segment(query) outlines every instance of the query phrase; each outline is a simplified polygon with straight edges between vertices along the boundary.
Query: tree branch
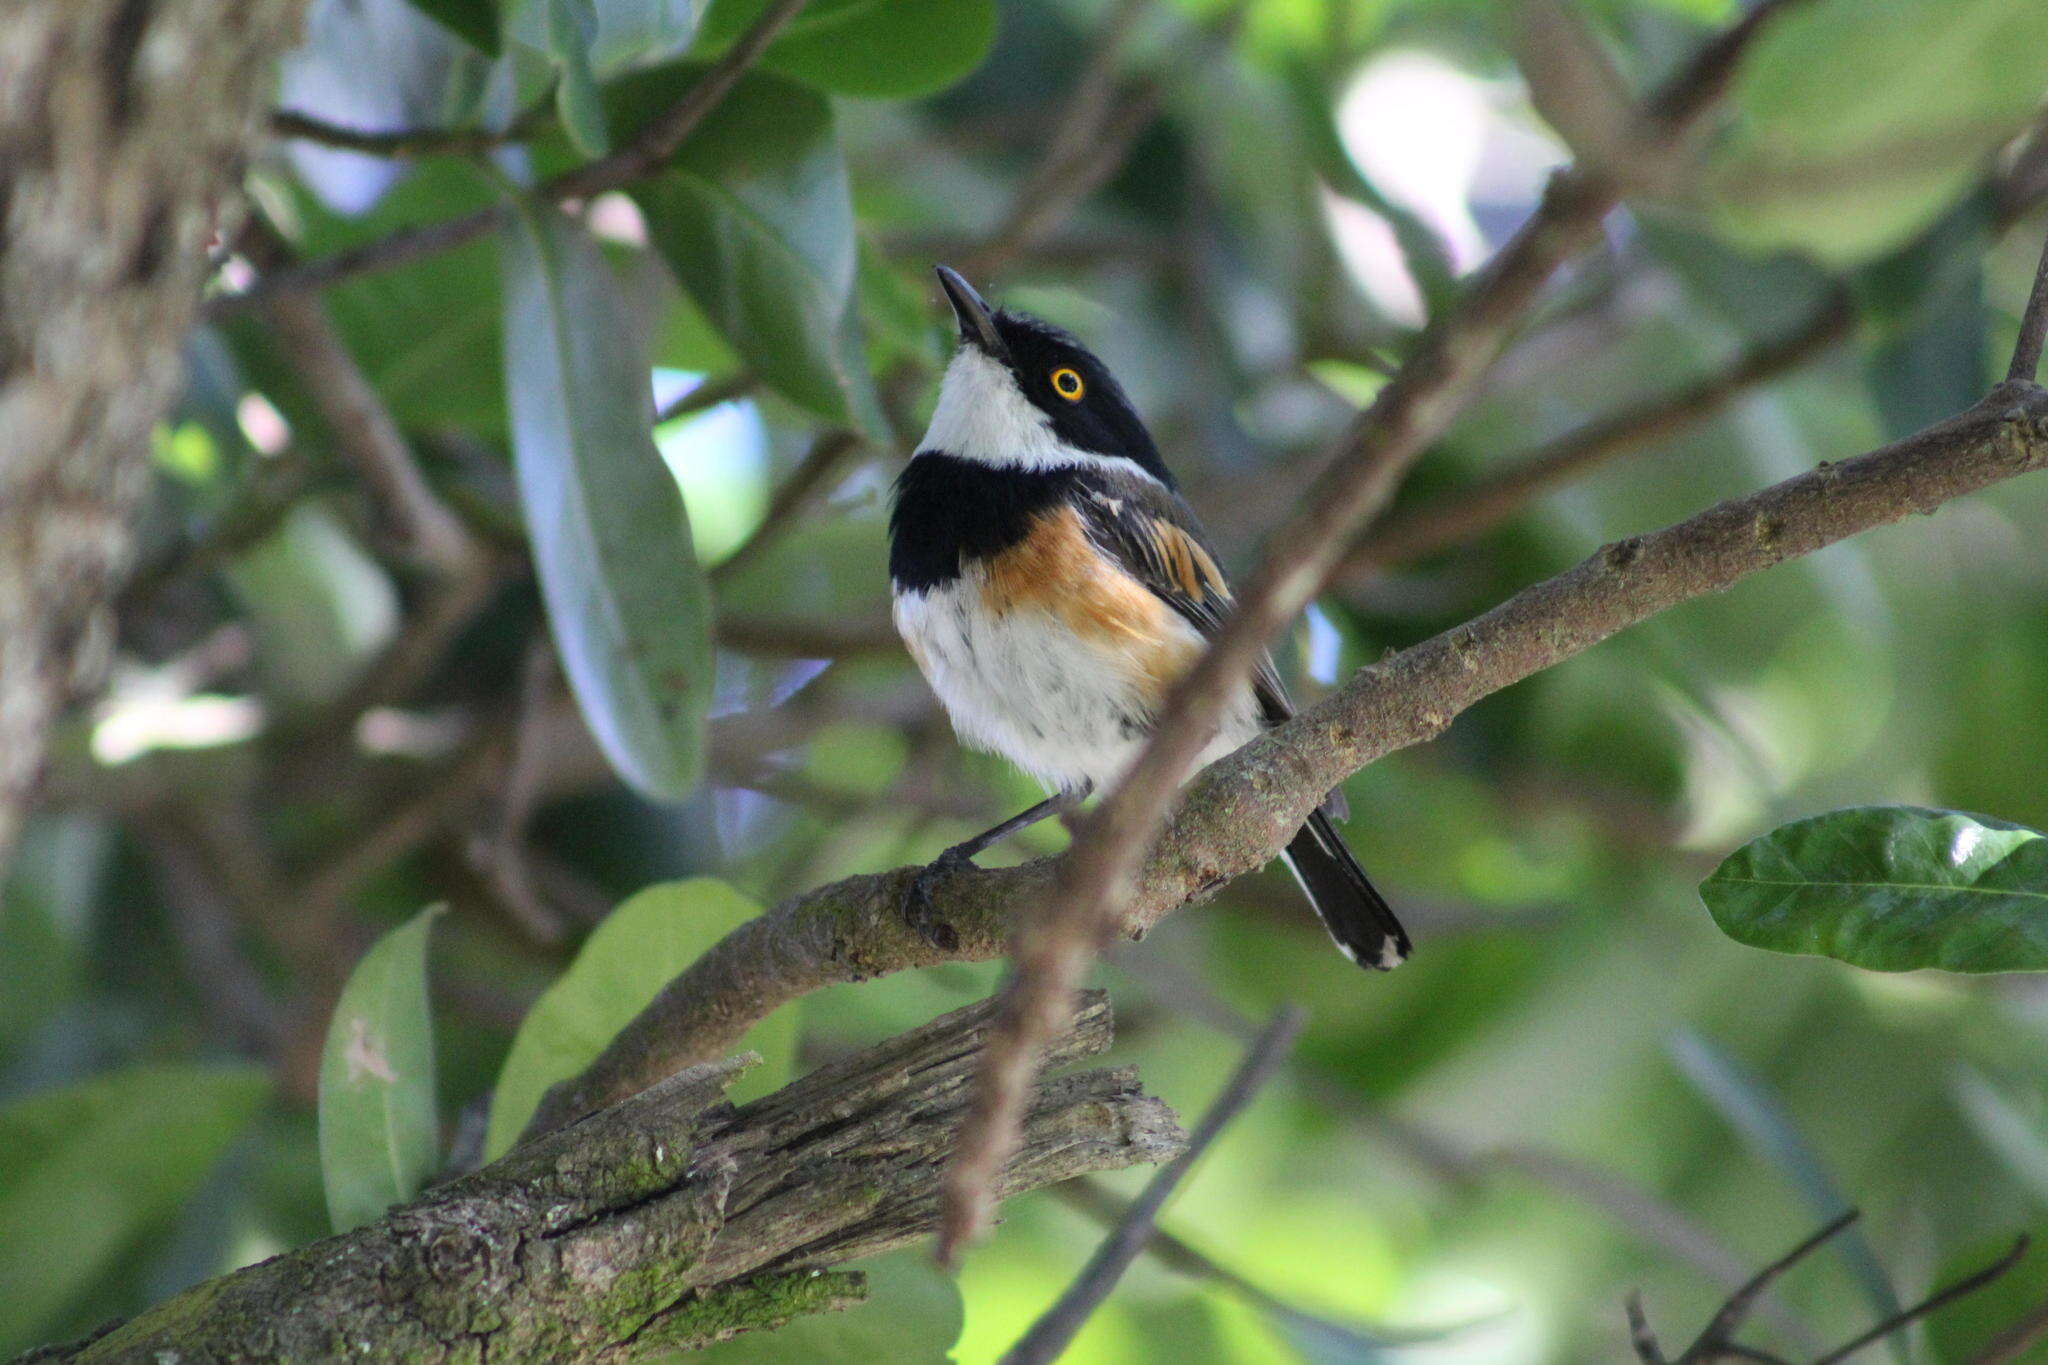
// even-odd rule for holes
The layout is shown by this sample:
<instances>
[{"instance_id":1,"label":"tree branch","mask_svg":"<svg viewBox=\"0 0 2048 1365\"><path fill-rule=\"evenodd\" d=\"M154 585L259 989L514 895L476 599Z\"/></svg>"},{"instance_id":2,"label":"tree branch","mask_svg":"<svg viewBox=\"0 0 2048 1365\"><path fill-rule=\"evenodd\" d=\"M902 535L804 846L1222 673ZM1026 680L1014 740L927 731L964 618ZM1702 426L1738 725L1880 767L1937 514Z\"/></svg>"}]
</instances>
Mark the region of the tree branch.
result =
<instances>
[{"instance_id":1,"label":"tree branch","mask_svg":"<svg viewBox=\"0 0 2048 1365\"><path fill-rule=\"evenodd\" d=\"M663 1355L860 1300L861 1276L820 1271L903 1245L928 1231L937 1210L936 1173L962 1109L964 1088L994 1011L985 1001L817 1071L765 1098L734 1110L722 1093L744 1061L695 1066L612 1109L427 1193L371 1224L202 1284L92 1339L26 1358L88 1362L134 1359L500 1358L611 1361ZM1169 1158L1186 1142L1167 1107L1139 1089L1133 1071L1122 1068L1058 1076L1037 1090L1026 1143L1001 1180L1006 1197L1083 1174ZM1082 1004L1046 1056L1053 1066L1102 1053L1112 1041L1109 1008L1099 993Z\"/></svg>"},{"instance_id":2,"label":"tree branch","mask_svg":"<svg viewBox=\"0 0 2048 1365\"><path fill-rule=\"evenodd\" d=\"M1337 571L1339 580L1398 564L1406 564L1480 537L1509 519L1542 494L1631 449L1679 432L1710 418L1746 394L1797 369L1845 339L1855 327L1855 308L1846 292L1836 293L1791 335L1747 349L1723 370L1677 392L1660 396L1567 432L1505 467L1420 507L1387 515L1356 541Z\"/></svg>"},{"instance_id":3,"label":"tree branch","mask_svg":"<svg viewBox=\"0 0 2048 1365\"><path fill-rule=\"evenodd\" d=\"M172 0L141 6L104 0L30 0L0 8L0 316L0 677L0 867L5 864L41 774L50 729L66 703L95 678L108 652L107 607L133 553L133 522L148 481L150 431L180 391L182 353L206 270L207 252L251 145L276 58L298 32L301 5L291 0Z\"/></svg>"},{"instance_id":4,"label":"tree branch","mask_svg":"<svg viewBox=\"0 0 2048 1365\"><path fill-rule=\"evenodd\" d=\"M1106 934L1170 805L1271 639L1309 603L1335 568L1348 532L1383 506L1409 466L1447 427L1557 268L1596 237L1603 216L1618 201L1619 181L1568 171L1553 179L1537 211L1463 300L1426 331L1414 355L1351 430L1200 659L1170 693L1139 756L1080 829L1062 862L1058 887L1043 912L1018 924L1005 1012L984 1062L973 1109L947 1182L947 1208L937 1250L943 1264L987 1222L987 1184L1001 1164L1027 1091L1032 1056ZM1694 127L1728 83L1747 42L1775 15L1804 0L1767 0L1704 48L1639 115L1643 154L1687 156Z\"/></svg>"},{"instance_id":5,"label":"tree branch","mask_svg":"<svg viewBox=\"0 0 2048 1365\"><path fill-rule=\"evenodd\" d=\"M553 202L590 197L629 184L660 168L719 103L809 0L774 0L760 17L676 104L641 128L626 146L609 155L551 177L535 189L536 197ZM503 221L505 209L495 206L433 224L401 230L357 248L265 275L241 293L209 299L204 315L214 321L239 313L279 293L314 291L353 275L391 268L467 244L491 232Z\"/></svg>"},{"instance_id":6,"label":"tree branch","mask_svg":"<svg viewBox=\"0 0 2048 1365\"><path fill-rule=\"evenodd\" d=\"M1970 410L1911 438L1724 503L1660 531L1610 544L1568 572L1527 588L1480 617L1363 669L1321 703L1203 771L1184 792L1176 818L1147 860L1123 913L1122 931L1135 937L1181 906L1270 861L1326 793L1373 760L1434 737L1470 705L1682 602L1720 591L1767 568L2048 465L2048 391L2008 382ZM787 1001L817 988L903 969L1001 956L1009 926L1051 901L1057 860L1048 858L1002 869L961 869L934 890L936 920L948 945L943 949L905 925L900 908L915 867L851 877L788 900L730 934L666 987L585 1072L549 1092L528 1132L541 1133L662 1079L681 1066L723 1055L753 1022Z\"/></svg>"}]
</instances>

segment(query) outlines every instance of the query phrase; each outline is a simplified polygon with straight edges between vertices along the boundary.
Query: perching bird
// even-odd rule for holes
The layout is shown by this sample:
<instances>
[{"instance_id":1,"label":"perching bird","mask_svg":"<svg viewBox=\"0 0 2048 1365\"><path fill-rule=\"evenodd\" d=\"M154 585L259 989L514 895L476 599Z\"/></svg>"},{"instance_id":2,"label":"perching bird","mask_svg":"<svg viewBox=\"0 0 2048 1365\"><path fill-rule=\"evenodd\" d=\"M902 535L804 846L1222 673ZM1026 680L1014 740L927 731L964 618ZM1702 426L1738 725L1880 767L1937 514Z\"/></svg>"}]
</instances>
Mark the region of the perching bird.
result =
<instances>
[{"instance_id":1,"label":"perching bird","mask_svg":"<svg viewBox=\"0 0 2048 1365\"><path fill-rule=\"evenodd\" d=\"M927 434L895 486L890 564L896 626L964 742L1009 758L1052 790L1050 799L941 854L912 888L912 918L928 920L931 883L997 840L1076 804L1097 786L1112 783L1135 758L1169 686L1193 663L1230 608L1230 591L1199 526L1131 403L1101 361L1068 333L1026 315L990 309L959 274L937 268L961 332ZM1331 825L1340 796L1311 815L1284 855L1339 949L1360 965L1387 970L1405 960L1410 944L1402 927ZM1271 661L1264 661L1200 757L1207 764L1292 713Z\"/></svg>"}]
</instances>

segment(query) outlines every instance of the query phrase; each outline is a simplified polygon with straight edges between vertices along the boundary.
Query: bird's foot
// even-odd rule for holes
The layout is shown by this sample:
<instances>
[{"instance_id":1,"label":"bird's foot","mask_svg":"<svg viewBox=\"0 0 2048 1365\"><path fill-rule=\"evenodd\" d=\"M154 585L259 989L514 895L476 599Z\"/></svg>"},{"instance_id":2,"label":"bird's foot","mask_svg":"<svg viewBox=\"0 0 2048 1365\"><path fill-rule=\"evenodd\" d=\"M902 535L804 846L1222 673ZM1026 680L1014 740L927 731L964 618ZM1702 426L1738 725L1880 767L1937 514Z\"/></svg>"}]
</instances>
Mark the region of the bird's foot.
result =
<instances>
[{"instance_id":1,"label":"bird's foot","mask_svg":"<svg viewBox=\"0 0 2048 1365\"><path fill-rule=\"evenodd\" d=\"M906 891L902 909L907 924L929 943L943 951L952 952L958 950L960 940L957 931L939 918L933 893L939 882L960 868L973 866L971 855L956 847L947 849L915 875Z\"/></svg>"}]
</instances>

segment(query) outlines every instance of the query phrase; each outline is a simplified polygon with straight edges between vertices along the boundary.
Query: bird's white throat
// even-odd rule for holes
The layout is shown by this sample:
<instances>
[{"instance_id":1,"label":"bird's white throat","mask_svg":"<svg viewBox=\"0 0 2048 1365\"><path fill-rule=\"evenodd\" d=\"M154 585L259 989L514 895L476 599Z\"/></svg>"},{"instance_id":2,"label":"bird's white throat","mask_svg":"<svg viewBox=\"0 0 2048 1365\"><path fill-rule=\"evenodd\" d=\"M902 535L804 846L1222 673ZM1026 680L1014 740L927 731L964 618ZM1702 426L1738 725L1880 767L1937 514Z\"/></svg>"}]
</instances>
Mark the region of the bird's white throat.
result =
<instances>
[{"instance_id":1,"label":"bird's white throat","mask_svg":"<svg viewBox=\"0 0 2048 1365\"><path fill-rule=\"evenodd\" d=\"M947 367L932 418L918 451L941 452L987 465L1032 469L1096 466L1155 476L1131 459L1083 450L1059 438L1049 417L1026 397L1008 367L973 345L962 345Z\"/></svg>"}]
</instances>

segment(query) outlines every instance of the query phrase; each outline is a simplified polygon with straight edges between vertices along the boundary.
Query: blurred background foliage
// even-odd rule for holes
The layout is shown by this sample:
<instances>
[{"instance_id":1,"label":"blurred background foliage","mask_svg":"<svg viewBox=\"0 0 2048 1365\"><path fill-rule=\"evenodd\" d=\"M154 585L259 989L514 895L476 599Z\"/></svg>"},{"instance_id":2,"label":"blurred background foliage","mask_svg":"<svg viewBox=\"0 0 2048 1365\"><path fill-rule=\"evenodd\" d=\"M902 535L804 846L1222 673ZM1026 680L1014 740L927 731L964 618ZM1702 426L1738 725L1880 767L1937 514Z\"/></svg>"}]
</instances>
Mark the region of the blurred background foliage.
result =
<instances>
[{"instance_id":1,"label":"blurred background foliage","mask_svg":"<svg viewBox=\"0 0 2048 1365\"><path fill-rule=\"evenodd\" d=\"M1240 569L1417 329L1530 211L1552 166L1626 156L1614 112L1739 12L1733 0L1588 0L1577 26L1480 0L814 0L663 169L557 210L526 203L502 234L339 281L309 319L231 300L262 274L472 211L626 144L751 26L760 0L319 0L281 80L279 134L250 172L255 218L222 248L216 321L193 339L189 393L160 431L143 560L120 606L111 686L72 718L0 913L0 1351L66 1335L329 1229L314 1111L328 1016L359 957L432 905L430 1078L409 1099L417 1159L518 1126L486 1103L528 1104L674 969L759 905L836 876L920 859L1034 796L1013 772L959 749L885 622L886 487L919 433L949 341L929 267L938 261L1083 335L1123 377L1230 561ZM1667 1339L1686 1340L1733 1283L1850 1202L1867 1210L1861 1236L1793 1277L1756 1330L1780 1351L1837 1340L2048 1217L2048 1000L2037 977L1885 976L1743 948L1715 931L1694 886L1732 846L1786 819L1841 805L1908 801L2048 824L2046 485L2024 480L1685 607L1478 706L1438 743L1381 762L1352 782L1350 839L1416 931L1415 961L1387 978L1351 969L1271 871L1111 955L1121 1055L1186 1116L1230 1073L1251 1021L1292 1000L1311 1012L1294 1064L1227 1133L1168 1210L1164 1225L1208 1260L1145 1259L1075 1344L1073 1361L1577 1361L1624 1355L1623 1293L1640 1286ZM1996 376L2047 220L2048 9L2035 0L1814 0L1764 38L1692 175L1640 190L1567 276L1396 506L1404 553L1361 556L1290 642L1302 692L1465 618L1598 545L1903 433L1972 403ZM1025 1198L952 1286L914 1254L882 1263L870 1307L719 1348L729 1360L992 1359L1073 1276L1123 1175L1088 1193ZM770 1080L987 993L997 969L963 965L823 991L769 1022ZM1443 530L1439 509L1592 423L1702 386L1704 402L1630 429L1485 525ZM2045 1257L1937 1321L1894 1357L1961 1361L2048 1292ZM521 1021L616 904L631 901L513 1048ZM356 151L341 132L459 131ZM390 415L382 450L364 450L362 403ZM378 1007L425 1026L400 989Z\"/></svg>"}]
</instances>

